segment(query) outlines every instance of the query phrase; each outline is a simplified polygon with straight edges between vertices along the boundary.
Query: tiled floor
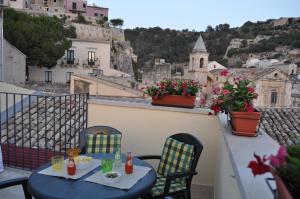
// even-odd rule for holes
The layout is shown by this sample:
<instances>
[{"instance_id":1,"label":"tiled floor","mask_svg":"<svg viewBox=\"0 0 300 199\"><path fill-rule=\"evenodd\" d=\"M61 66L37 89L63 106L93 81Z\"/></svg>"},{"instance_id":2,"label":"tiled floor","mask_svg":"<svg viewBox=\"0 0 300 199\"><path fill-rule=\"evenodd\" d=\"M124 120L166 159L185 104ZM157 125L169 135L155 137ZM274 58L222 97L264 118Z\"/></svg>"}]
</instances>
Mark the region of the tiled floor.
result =
<instances>
[{"instance_id":1,"label":"tiled floor","mask_svg":"<svg viewBox=\"0 0 300 199\"><path fill-rule=\"evenodd\" d=\"M3 189L0 189L0 198L3 199L25 199L22 188L21 186L15 186L15 187ZM213 197L213 193L212 188L203 186L193 185L192 186L192 199L212 199ZM0 181L5 180L21 177L28 176L30 175L30 172L22 170L10 168L5 168L5 172L0 173Z\"/></svg>"}]
</instances>

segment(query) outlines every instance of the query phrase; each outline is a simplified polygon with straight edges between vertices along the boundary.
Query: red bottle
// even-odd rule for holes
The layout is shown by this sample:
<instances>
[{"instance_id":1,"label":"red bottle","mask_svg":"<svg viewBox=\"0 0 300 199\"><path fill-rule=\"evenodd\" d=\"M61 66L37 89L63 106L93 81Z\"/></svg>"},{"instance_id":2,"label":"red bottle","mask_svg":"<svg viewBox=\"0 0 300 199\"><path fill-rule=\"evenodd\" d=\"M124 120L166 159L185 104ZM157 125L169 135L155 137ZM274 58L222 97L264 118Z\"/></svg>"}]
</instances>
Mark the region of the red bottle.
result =
<instances>
[{"instance_id":1,"label":"red bottle","mask_svg":"<svg viewBox=\"0 0 300 199\"><path fill-rule=\"evenodd\" d=\"M133 159L131 153L132 152L127 152L127 156L125 164L125 173L128 174L132 174L133 170Z\"/></svg>"},{"instance_id":2,"label":"red bottle","mask_svg":"<svg viewBox=\"0 0 300 199\"><path fill-rule=\"evenodd\" d=\"M70 157L68 162L67 169L68 175L75 175L76 171L76 167L75 162L73 158L74 157Z\"/></svg>"}]
</instances>

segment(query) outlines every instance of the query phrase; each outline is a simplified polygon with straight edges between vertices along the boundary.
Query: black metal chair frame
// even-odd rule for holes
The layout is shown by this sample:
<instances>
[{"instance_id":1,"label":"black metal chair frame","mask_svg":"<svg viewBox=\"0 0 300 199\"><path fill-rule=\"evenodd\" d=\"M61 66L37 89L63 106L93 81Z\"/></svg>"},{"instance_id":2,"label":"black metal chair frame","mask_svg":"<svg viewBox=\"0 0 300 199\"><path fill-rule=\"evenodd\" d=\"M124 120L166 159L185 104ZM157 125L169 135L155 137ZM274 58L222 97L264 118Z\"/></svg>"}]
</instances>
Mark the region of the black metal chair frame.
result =
<instances>
[{"instance_id":1,"label":"black metal chair frame","mask_svg":"<svg viewBox=\"0 0 300 199\"><path fill-rule=\"evenodd\" d=\"M87 135L90 134L100 134L100 131L103 135L103 132L108 135L116 134L120 134L122 138L122 133L118 130L112 127L106 126L93 126L88 128L87 128L80 132L80 138L79 147L81 150L80 154L81 153L82 154L86 153L86 149Z\"/></svg>"},{"instance_id":2,"label":"black metal chair frame","mask_svg":"<svg viewBox=\"0 0 300 199\"><path fill-rule=\"evenodd\" d=\"M194 146L194 152L192 160L192 163L190 172L184 173L176 173L168 175L167 175L163 194L159 196L153 197L149 194L144 197L145 198L163 198L167 196L170 196L176 198L180 198L185 197L183 198L191 199L191 183L194 175L197 175L196 167L202 151L203 150L203 146L202 144L197 138L190 134L184 133L180 133L170 136L170 137L181 142L184 142L185 144L189 144ZM171 181L182 177L186 177L186 189L171 193L169 193L170 185L171 185ZM144 156L139 156L138 158L142 160L156 159L160 160L162 156L158 155L148 155Z\"/></svg>"},{"instance_id":3,"label":"black metal chair frame","mask_svg":"<svg viewBox=\"0 0 300 199\"><path fill-rule=\"evenodd\" d=\"M26 177L23 177L19 178L3 181L0 182L0 189L2 189L14 186L21 185L22 185L23 191L26 199L32 199L32 197L29 192L28 193L27 186L28 178Z\"/></svg>"}]
</instances>

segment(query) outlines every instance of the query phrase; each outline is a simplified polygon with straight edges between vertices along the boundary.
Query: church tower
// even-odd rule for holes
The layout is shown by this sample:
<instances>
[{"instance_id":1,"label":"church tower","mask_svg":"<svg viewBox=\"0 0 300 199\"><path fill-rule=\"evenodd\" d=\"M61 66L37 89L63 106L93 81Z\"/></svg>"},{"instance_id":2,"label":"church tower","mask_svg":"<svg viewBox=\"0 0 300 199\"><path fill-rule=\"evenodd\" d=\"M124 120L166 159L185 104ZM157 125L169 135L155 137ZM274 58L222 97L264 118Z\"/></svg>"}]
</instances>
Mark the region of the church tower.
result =
<instances>
[{"instance_id":1,"label":"church tower","mask_svg":"<svg viewBox=\"0 0 300 199\"><path fill-rule=\"evenodd\" d=\"M190 53L189 68L188 70L190 74L194 80L199 81L200 84L207 84L208 70L208 59L209 55L207 51L202 37L201 34L200 35L193 49L192 53Z\"/></svg>"}]
</instances>

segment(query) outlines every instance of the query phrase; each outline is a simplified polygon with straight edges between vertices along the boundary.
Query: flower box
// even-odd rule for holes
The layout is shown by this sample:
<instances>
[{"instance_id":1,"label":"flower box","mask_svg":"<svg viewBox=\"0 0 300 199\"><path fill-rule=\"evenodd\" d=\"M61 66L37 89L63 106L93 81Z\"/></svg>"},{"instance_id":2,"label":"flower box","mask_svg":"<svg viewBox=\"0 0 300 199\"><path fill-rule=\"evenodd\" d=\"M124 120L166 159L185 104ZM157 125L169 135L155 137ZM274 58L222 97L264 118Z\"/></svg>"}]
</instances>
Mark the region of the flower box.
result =
<instances>
[{"instance_id":1,"label":"flower box","mask_svg":"<svg viewBox=\"0 0 300 199\"><path fill-rule=\"evenodd\" d=\"M194 108L195 104L195 101L196 97L194 96L189 96L171 95L167 95L163 96L157 97L152 97L152 105L163 106L181 107L184 108Z\"/></svg>"},{"instance_id":2,"label":"flower box","mask_svg":"<svg viewBox=\"0 0 300 199\"><path fill-rule=\"evenodd\" d=\"M234 135L247 136L248 136L252 137L257 136L257 127L259 123L261 115L261 113L259 112L241 112L234 111L230 112L230 121L232 126L233 132Z\"/></svg>"}]
</instances>

